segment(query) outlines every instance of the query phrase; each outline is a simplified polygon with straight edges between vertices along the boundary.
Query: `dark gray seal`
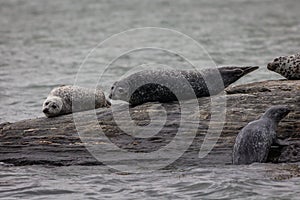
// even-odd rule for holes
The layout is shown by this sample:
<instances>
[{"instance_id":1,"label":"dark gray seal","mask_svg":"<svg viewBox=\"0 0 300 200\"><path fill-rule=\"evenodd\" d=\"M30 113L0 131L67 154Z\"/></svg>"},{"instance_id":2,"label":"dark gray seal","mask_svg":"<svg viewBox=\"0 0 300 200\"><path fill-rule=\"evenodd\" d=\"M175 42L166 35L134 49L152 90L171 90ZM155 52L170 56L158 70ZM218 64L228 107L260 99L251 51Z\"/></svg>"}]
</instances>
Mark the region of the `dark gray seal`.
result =
<instances>
[{"instance_id":1,"label":"dark gray seal","mask_svg":"<svg viewBox=\"0 0 300 200\"><path fill-rule=\"evenodd\" d=\"M278 124L291 110L286 106L278 105L280 106L273 106L266 111L258 120L251 122L244 127L239 133L236 139L235 144L233 150L233 164L249 164L257 162L261 163L266 162L271 145L276 143L280 145L283 143L277 140L276 131Z\"/></svg>"},{"instance_id":2,"label":"dark gray seal","mask_svg":"<svg viewBox=\"0 0 300 200\"><path fill-rule=\"evenodd\" d=\"M196 96L196 98L219 94L222 90L243 76L259 68L250 66L248 67L223 67L216 69L205 69L200 72L195 70L146 70L135 73L113 84L109 98L116 100L122 100L128 102L133 106L142 104L146 102L165 102L178 101L178 96L181 100L190 99ZM224 84L221 86L217 84L209 90L205 82L206 78L214 79L219 78L215 75L218 73L222 77Z\"/></svg>"},{"instance_id":3,"label":"dark gray seal","mask_svg":"<svg viewBox=\"0 0 300 200\"><path fill-rule=\"evenodd\" d=\"M269 63L268 62L267 68L271 71L277 72L278 73L286 78L290 80L300 80L300 53L297 54L288 56L282 56L274 59L273 62Z\"/></svg>"},{"instance_id":4,"label":"dark gray seal","mask_svg":"<svg viewBox=\"0 0 300 200\"><path fill-rule=\"evenodd\" d=\"M91 89L75 86L61 86L55 88L52 90L43 104L43 113L48 117L53 117L74 112L89 110L102 107L109 107L110 103L106 100L103 91L100 89L93 90ZM72 101L76 102L75 103L76 107L72 111ZM95 99L95 103L91 103L91 100Z\"/></svg>"}]
</instances>

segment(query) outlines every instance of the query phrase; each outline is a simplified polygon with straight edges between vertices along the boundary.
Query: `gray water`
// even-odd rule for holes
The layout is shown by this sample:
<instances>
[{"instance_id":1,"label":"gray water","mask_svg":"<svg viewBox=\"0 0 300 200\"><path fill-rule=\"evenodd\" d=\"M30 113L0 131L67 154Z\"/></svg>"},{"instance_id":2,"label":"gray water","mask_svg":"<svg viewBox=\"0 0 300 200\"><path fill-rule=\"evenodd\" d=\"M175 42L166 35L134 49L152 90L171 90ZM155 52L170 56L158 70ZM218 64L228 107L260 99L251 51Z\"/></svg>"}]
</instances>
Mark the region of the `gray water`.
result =
<instances>
[{"instance_id":1,"label":"gray water","mask_svg":"<svg viewBox=\"0 0 300 200\"><path fill-rule=\"evenodd\" d=\"M282 77L267 70L265 65L277 56L293 54L299 51L300 41L300 0L263 0L161 1L126 0L122 1L108 1L34 0L30 1L14 0L0 0L0 123L7 121L13 122L29 118L42 117L41 104L53 87L64 84L74 84L79 68L84 59L95 46L114 34L134 28L147 27L162 27L182 32L199 42L209 54L216 65L259 65L260 69L239 80L236 84L281 78ZM283 180L274 178L277 173L285 173L284 169L273 170L281 165L259 165L241 167L227 166L203 168L199 167L170 171L158 171L147 174L132 174L124 175L112 172L106 167L46 167L38 166L16 167L3 165L0 169L0 196L4 199L76 199L89 198L93 199L113 198L118 199L122 198L135 199L147 198L180 199L240 199L276 199L299 199L299 178L295 178ZM175 61L180 64L181 60L175 56L152 50L144 50L122 57L115 62L113 67L102 77L99 83L106 93L114 80L122 75L132 66L138 65L143 62L155 60L166 65L172 65ZM107 66L107 62L116 56L117 49L132 44L135 40L125 40L99 55L94 55L88 63L89 68L83 73L83 83L92 85L96 75ZM180 45L194 53L192 57L198 65L207 65L203 54L182 41L172 40L166 36L162 37L154 36L153 44L165 44L171 49ZM155 33L149 32L149 38ZM137 33L136 40L140 39Z\"/></svg>"},{"instance_id":2,"label":"gray water","mask_svg":"<svg viewBox=\"0 0 300 200\"><path fill-rule=\"evenodd\" d=\"M266 164L262 165L254 164L249 166L242 166L238 168L230 166L220 167L198 167L172 171L165 170L157 171L152 173L134 174L127 174L112 172L104 167L99 166L95 167L81 166L59 167L44 167L40 166L22 167L17 167L1 166L0 195L3 199L104 199L108 198L113 199L299 199L300 192L299 188L300 184L299 178L289 178L294 173L285 165L276 165Z\"/></svg>"}]
</instances>

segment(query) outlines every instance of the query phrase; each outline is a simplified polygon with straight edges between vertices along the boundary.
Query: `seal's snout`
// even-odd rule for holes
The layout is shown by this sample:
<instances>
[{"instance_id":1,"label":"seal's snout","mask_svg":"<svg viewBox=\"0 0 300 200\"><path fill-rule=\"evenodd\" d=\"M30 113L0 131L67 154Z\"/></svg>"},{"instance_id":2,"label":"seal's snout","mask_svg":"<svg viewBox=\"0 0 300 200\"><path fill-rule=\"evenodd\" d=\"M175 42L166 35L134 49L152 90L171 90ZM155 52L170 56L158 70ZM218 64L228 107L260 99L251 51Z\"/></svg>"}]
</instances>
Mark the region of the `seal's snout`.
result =
<instances>
[{"instance_id":1,"label":"seal's snout","mask_svg":"<svg viewBox=\"0 0 300 200\"><path fill-rule=\"evenodd\" d=\"M112 93L110 93L108 97L110 98L108 99L112 99Z\"/></svg>"},{"instance_id":2,"label":"seal's snout","mask_svg":"<svg viewBox=\"0 0 300 200\"><path fill-rule=\"evenodd\" d=\"M281 110L285 112L289 112L293 110L288 106L284 105L278 105L277 107ZM276 107L275 105L274 107Z\"/></svg>"},{"instance_id":3,"label":"seal's snout","mask_svg":"<svg viewBox=\"0 0 300 200\"><path fill-rule=\"evenodd\" d=\"M43 113L47 113L45 114L49 113L49 109L48 108L44 108L43 111Z\"/></svg>"},{"instance_id":4,"label":"seal's snout","mask_svg":"<svg viewBox=\"0 0 300 200\"><path fill-rule=\"evenodd\" d=\"M267 69L272 70L274 70L274 67L272 66L275 66L271 64L273 63L268 63L267 68Z\"/></svg>"},{"instance_id":5,"label":"seal's snout","mask_svg":"<svg viewBox=\"0 0 300 200\"><path fill-rule=\"evenodd\" d=\"M286 105L285 110L287 114L293 111L293 109L287 106Z\"/></svg>"},{"instance_id":6,"label":"seal's snout","mask_svg":"<svg viewBox=\"0 0 300 200\"><path fill-rule=\"evenodd\" d=\"M292 110L292 109L286 106L286 108L285 106L281 112L283 112L281 114L282 116L281 117L283 118L287 116Z\"/></svg>"},{"instance_id":7,"label":"seal's snout","mask_svg":"<svg viewBox=\"0 0 300 200\"><path fill-rule=\"evenodd\" d=\"M281 66L277 63L273 62L272 63L268 63L267 68L272 71L274 71Z\"/></svg>"}]
</instances>

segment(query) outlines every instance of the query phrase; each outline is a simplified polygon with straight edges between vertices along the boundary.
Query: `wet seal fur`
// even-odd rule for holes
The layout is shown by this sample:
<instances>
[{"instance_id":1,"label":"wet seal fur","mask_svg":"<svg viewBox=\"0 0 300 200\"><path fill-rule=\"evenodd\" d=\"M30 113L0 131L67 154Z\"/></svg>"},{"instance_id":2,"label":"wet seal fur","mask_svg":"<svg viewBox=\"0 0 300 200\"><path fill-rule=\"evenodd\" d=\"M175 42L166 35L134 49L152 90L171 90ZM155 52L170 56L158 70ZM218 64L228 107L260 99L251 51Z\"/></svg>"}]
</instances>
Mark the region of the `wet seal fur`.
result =
<instances>
[{"instance_id":1,"label":"wet seal fur","mask_svg":"<svg viewBox=\"0 0 300 200\"><path fill-rule=\"evenodd\" d=\"M68 114L74 112L89 110L102 107L109 107L110 103L105 99L105 95L101 89L96 89L96 90L75 86L61 86L55 88L51 91L46 99L43 104L43 113L48 117L53 117L61 115ZM72 110L72 99L77 107ZM91 100L94 98L95 102L91 104Z\"/></svg>"},{"instance_id":2,"label":"wet seal fur","mask_svg":"<svg viewBox=\"0 0 300 200\"><path fill-rule=\"evenodd\" d=\"M276 131L278 124L291 110L286 106L279 105L270 107L259 119L251 122L246 125L239 133L236 139L235 144L233 148L233 152L232 156L233 160L233 164L239 165L240 164L250 164L256 162L262 163L267 161L268 154L272 144L283 145L287 145L280 141L277 137Z\"/></svg>"},{"instance_id":3,"label":"wet seal fur","mask_svg":"<svg viewBox=\"0 0 300 200\"><path fill-rule=\"evenodd\" d=\"M268 62L267 68L271 71L277 72L278 73L286 78L290 80L300 80L300 53L297 54L288 56L282 56L274 59L273 62L269 63Z\"/></svg>"},{"instance_id":4,"label":"wet seal fur","mask_svg":"<svg viewBox=\"0 0 300 200\"><path fill-rule=\"evenodd\" d=\"M135 73L113 84L109 98L116 100L122 100L128 102L132 106L139 105L148 102L165 102L178 101L177 96L173 93L179 94L180 100L193 99L196 94L196 98L219 94L222 90L243 76L259 68L250 66L248 67L223 67L216 69L205 69L200 72L195 70L146 70ZM205 82L204 76L212 80L218 79L217 73L223 80L224 85L216 84L209 90Z\"/></svg>"}]
</instances>

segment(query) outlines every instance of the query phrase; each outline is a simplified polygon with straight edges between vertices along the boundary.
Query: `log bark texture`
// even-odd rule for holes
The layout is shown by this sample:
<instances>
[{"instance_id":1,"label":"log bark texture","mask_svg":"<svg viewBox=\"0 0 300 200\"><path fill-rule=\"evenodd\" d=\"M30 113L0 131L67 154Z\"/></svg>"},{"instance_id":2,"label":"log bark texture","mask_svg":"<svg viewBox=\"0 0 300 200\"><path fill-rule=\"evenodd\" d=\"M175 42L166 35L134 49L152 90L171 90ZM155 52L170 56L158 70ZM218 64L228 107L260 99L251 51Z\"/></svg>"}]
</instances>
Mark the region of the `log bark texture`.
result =
<instances>
[{"instance_id":1,"label":"log bark texture","mask_svg":"<svg viewBox=\"0 0 300 200\"><path fill-rule=\"evenodd\" d=\"M300 162L300 81L278 80L274 81L268 81L230 87L226 89L226 120L222 130L214 130L222 132L211 152L205 158L199 158L198 154L210 123L222 123L217 121L211 121L211 103L210 98L204 98L198 99L200 112L190 110L190 114L195 120L182 125L187 128L198 122L197 134L190 146L181 157L174 162L171 166L218 164L231 164L231 152L238 132L249 122L259 118L271 105L289 105L293 110L279 125L277 133L278 137L289 141L290 145L283 147L273 147L268 158L268 162ZM101 161L97 160L85 147L85 142L79 137L72 114L53 118L41 118L25 120L14 123L6 123L0 124L0 162L10 163L16 165L46 164L59 166L66 165L101 165ZM163 113L167 113L167 119L161 131L154 136L146 138L137 138L123 132L115 122L113 113L118 113L118 120L125 122L129 120L126 114L127 106L123 105L113 110L105 108L96 110L97 123L90 119L95 115L94 111L81 112L76 114L82 127L93 134L95 130L93 127L100 126L108 139L121 149L133 152L153 152L168 144L176 136L180 123L180 105L176 102L170 103L147 103L130 109L131 118L137 126L144 126L155 122L155 118L151 122L149 116L158 116ZM101 144L101 138L88 141ZM115 159L116 162L128 159L120 157ZM129 122L127 129L131 129Z\"/></svg>"}]
</instances>

